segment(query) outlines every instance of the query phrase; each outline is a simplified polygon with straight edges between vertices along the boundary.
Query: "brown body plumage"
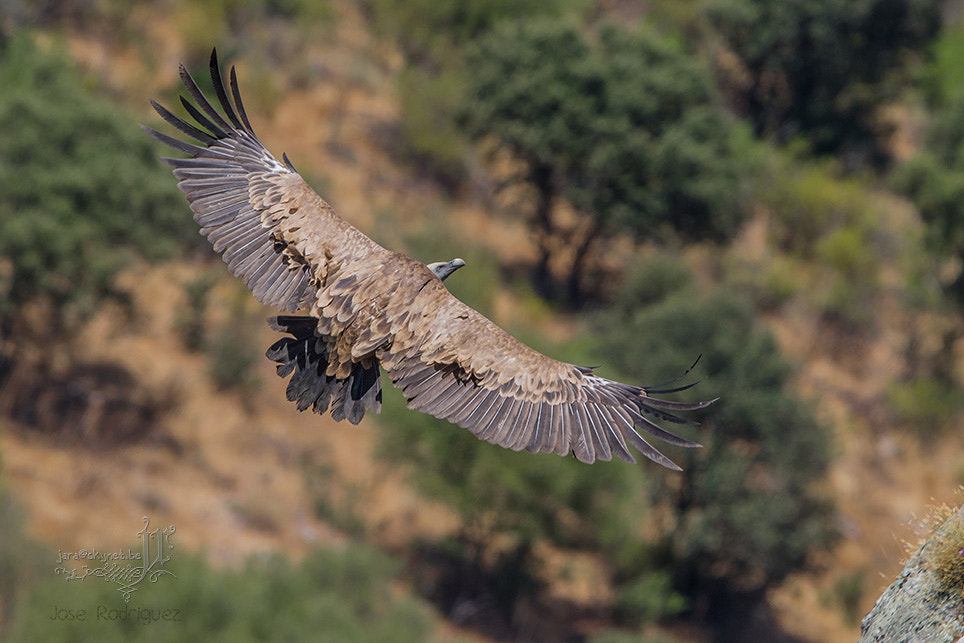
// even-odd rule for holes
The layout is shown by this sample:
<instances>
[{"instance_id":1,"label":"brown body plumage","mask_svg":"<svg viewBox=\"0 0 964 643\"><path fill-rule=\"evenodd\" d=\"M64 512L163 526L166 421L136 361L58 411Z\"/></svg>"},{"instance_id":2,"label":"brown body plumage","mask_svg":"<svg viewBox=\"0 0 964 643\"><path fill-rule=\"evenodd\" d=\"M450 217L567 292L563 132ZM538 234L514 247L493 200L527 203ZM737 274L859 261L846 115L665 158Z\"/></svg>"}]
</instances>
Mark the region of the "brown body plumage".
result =
<instances>
[{"instance_id":1,"label":"brown body plumage","mask_svg":"<svg viewBox=\"0 0 964 643\"><path fill-rule=\"evenodd\" d=\"M450 294L433 270L413 258L384 249L344 220L302 180L285 155L279 163L256 138L243 108L233 67L230 74L231 102L222 81L215 52L211 56L211 75L223 116L208 101L182 65L181 77L198 107L180 99L201 130L151 101L163 119L200 144L184 142L144 127L155 138L191 157L168 160L204 234L260 302L291 312L304 308L308 316L280 316L269 320L273 328L290 334L267 350L282 376L292 375L286 392L302 411L310 407L321 414L331 407L333 417L357 423L366 411L379 412L381 396L379 364L408 399L409 407L456 423L485 440L511 449L573 454L584 463L616 456L634 463L627 443L663 466L679 468L638 434L637 428L672 444L691 447L700 445L667 432L645 416L677 423L694 424L670 413L702 408L711 402L688 404L656 399L649 394L672 391L626 385L593 375L592 370L554 360L529 348Z\"/></svg>"}]
</instances>

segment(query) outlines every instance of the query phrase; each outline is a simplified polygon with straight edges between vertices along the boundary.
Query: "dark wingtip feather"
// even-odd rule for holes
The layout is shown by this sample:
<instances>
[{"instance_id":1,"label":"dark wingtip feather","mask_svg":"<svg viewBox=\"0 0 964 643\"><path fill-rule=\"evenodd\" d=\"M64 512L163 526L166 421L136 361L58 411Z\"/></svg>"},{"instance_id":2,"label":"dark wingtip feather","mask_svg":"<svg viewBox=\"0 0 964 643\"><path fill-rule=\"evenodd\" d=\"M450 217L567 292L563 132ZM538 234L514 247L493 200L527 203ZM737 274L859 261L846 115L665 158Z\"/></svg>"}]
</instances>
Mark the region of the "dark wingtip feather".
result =
<instances>
[{"instance_id":1,"label":"dark wingtip feather","mask_svg":"<svg viewBox=\"0 0 964 643\"><path fill-rule=\"evenodd\" d=\"M179 96L180 101L184 107L197 122L209 129L213 136L219 139L224 139L229 137L228 132L203 114L193 105L186 99L183 96ZM213 109L208 106L209 109Z\"/></svg>"},{"instance_id":2,"label":"dark wingtip feather","mask_svg":"<svg viewBox=\"0 0 964 643\"><path fill-rule=\"evenodd\" d=\"M643 387L647 392L662 394L682 391L694 387L700 380L687 385L675 388L665 388L670 385L674 384L685 377L695 368L702 358L702 354L699 354L694 363L680 375L666 382L655 385Z\"/></svg>"},{"instance_id":3,"label":"dark wingtip feather","mask_svg":"<svg viewBox=\"0 0 964 643\"><path fill-rule=\"evenodd\" d=\"M241 97L238 81L234 65L232 66L230 72L230 85L236 108L239 115L248 133L255 137L255 134L247 116Z\"/></svg>"},{"instance_id":4,"label":"dark wingtip feather","mask_svg":"<svg viewBox=\"0 0 964 643\"><path fill-rule=\"evenodd\" d=\"M210 72L213 87L219 102L226 115L236 129L243 129L243 125L235 113L235 111L228 98L224 85L219 66L216 51L213 47L210 59Z\"/></svg>"},{"instance_id":5,"label":"dark wingtip feather","mask_svg":"<svg viewBox=\"0 0 964 643\"><path fill-rule=\"evenodd\" d=\"M139 126L153 138L158 141L192 157L196 157L206 151L206 149L189 143L184 142L143 125Z\"/></svg>"},{"instance_id":6,"label":"dark wingtip feather","mask_svg":"<svg viewBox=\"0 0 964 643\"><path fill-rule=\"evenodd\" d=\"M642 387L642 389L648 393L659 394L669 394L688 390L694 387L703 380L698 380L689 384L676 387L668 388L665 385L649 386Z\"/></svg>"},{"instance_id":7,"label":"dark wingtip feather","mask_svg":"<svg viewBox=\"0 0 964 643\"><path fill-rule=\"evenodd\" d=\"M287 156L286 153L283 153L283 161L287 168L293 172L297 172L293 165Z\"/></svg>"},{"instance_id":8,"label":"dark wingtip feather","mask_svg":"<svg viewBox=\"0 0 964 643\"><path fill-rule=\"evenodd\" d=\"M164 107L152 99L150 102L152 106L161 118L185 134L208 146L214 144L217 140L208 133L201 130L174 115Z\"/></svg>"},{"instance_id":9,"label":"dark wingtip feather","mask_svg":"<svg viewBox=\"0 0 964 643\"><path fill-rule=\"evenodd\" d=\"M216 125L215 129L219 129L225 131L233 129L231 124L227 122L221 114L213 107L199 87L194 79L183 64L180 65L180 76L188 92L195 101L200 109L204 111ZM188 103L182 99L182 102Z\"/></svg>"}]
</instances>

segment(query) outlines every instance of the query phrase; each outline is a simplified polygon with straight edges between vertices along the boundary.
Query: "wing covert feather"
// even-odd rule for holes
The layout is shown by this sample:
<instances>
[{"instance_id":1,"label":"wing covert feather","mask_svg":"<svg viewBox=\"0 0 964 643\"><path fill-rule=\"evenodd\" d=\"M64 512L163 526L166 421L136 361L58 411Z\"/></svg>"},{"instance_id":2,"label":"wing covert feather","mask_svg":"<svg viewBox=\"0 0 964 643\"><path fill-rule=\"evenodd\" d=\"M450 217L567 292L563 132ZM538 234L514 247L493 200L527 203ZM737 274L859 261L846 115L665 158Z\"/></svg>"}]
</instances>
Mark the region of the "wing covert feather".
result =
<instances>
[{"instance_id":1,"label":"wing covert feather","mask_svg":"<svg viewBox=\"0 0 964 643\"><path fill-rule=\"evenodd\" d=\"M201 230L228 265L232 273L243 279L260 302L291 312L313 303L331 267L354 257L388 252L338 216L287 162L281 163L258 141L245 113L233 67L231 71L231 96L226 92L215 52L211 52L210 71L216 98L224 116L210 103L183 65L180 75L196 106L182 96L181 101L194 123L187 122L152 100L155 111L168 123L196 142L186 142L142 126L152 137L190 157L166 159L186 196Z\"/></svg>"},{"instance_id":2,"label":"wing covert feather","mask_svg":"<svg viewBox=\"0 0 964 643\"><path fill-rule=\"evenodd\" d=\"M440 281L434 278L421 287L413 299L397 306L406 308L408 315L395 310L390 301L384 315L395 322L391 324L392 341L379 349L376 355L409 402L409 407L450 421L470 430L479 438L511 449L564 454L571 451L580 461L609 460L614 456L630 462L635 461L627 446L632 445L650 459L675 470L679 468L644 439L638 429L678 446L697 448L698 444L668 432L645 415L680 423L696 424L666 412L694 410L709 405L712 401L691 404L663 401L649 395L645 388L622 384L595 375L588 369L558 361L533 350L451 295Z\"/></svg>"}]
</instances>

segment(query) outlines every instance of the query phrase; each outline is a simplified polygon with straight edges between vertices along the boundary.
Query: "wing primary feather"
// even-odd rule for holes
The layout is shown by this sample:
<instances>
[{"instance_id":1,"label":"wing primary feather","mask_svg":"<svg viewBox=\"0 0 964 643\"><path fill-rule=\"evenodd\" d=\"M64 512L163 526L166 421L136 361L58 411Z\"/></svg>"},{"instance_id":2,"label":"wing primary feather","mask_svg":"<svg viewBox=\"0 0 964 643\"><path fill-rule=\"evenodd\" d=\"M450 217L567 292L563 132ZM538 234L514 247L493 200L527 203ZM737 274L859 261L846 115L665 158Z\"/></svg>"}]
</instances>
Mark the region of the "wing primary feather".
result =
<instances>
[{"instance_id":1,"label":"wing primary feather","mask_svg":"<svg viewBox=\"0 0 964 643\"><path fill-rule=\"evenodd\" d=\"M230 72L230 84L232 93L238 113L245 126L246 131L252 136L256 138L253 128L248 120L241 96L234 65L232 66Z\"/></svg>"},{"instance_id":2,"label":"wing primary feather","mask_svg":"<svg viewBox=\"0 0 964 643\"><path fill-rule=\"evenodd\" d=\"M198 222L201 229L201 234L207 237L218 229L234 220L237 215L239 207L236 204L228 203L219 207L207 208L200 214L195 213L195 220L202 219Z\"/></svg>"},{"instance_id":3,"label":"wing primary feather","mask_svg":"<svg viewBox=\"0 0 964 643\"><path fill-rule=\"evenodd\" d=\"M297 171L290 160L285 153L282 154L283 161L286 167L293 172L297 172Z\"/></svg>"},{"instance_id":4,"label":"wing primary feather","mask_svg":"<svg viewBox=\"0 0 964 643\"><path fill-rule=\"evenodd\" d=\"M284 278L278 279L277 274L285 269L276 253L273 257L273 277L275 281L266 286L263 292L264 301L269 305L275 305L283 309L293 312L301 305L305 290L309 285L305 280L303 271L301 278L293 280Z\"/></svg>"},{"instance_id":5,"label":"wing primary feather","mask_svg":"<svg viewBox=\"0 0 964 643\"><path fill-rule=\"evenodd\" d=\"M262 234L262 231L258 230L250 231L246 230L239 236L232 239L232 245L225 248L223 258L228 264L229 269L234 273L237 269L238 265L248 256L248 249L253 245L262 243L262 237L267 235Z\"/></svg>"},{"instance_id":6,"label":"wing primary feather","mask_svg":"<svg viewBox=\"0 0 964 643\"><path fill-rule=\"evenodd\" d=\"M224 163L220 163L206 159L167 159L175 162L173 173L178 179L190 179L219 178L229 183L235 183L239 187L243 186L247 187L248 181L247 172L243 172L237 167L233 167Z\"/></svg>"},{"instance_id":7,"label":"wing primary feather","mask_svg":"<svg viewBox=\"0 0 964 643\"><path fill-rule=\"evenodd\" d=\"M210 119L203 114L193 105L186 99L182 95L179 98L183 106L198 123L209 130L218 140L227 139L229 136L228 130L231 128L225 123L226 129L223 129Z\"/></svg>"},{"instance_id":8,"label":"wing primary feather","mask_svg":"<svg viewBox=\"0 0 964 643\"><path fill-rule=\"evenodd\" d=\"M201 232L215 245L214 250L220 254L227 243L234 243L244 235L259 231L253 226L257 223L256 216L253 212L240 211L244 205L243 197L236 197L231 200L223 201L222 207L229 207L235 210L236 214L234 218L222 225L206 225L207 207L203 205L196 206L199 212L195 212L195 219L201 226Z\"/></svg>"},{"instance_id":9,"label":"wing primary feather","mask_svg":"<svg viewBox=\"0 0 964 643\"><path fill-rule=\"evenodd\" d=\"M686 419L651 406L644 403L640 404L637 404L641 412L651 415L658 419L681 425L698 426L700 422L690 419Z\"/></svg>"},{"instance_id":10,"label":"wing primary feather","mask_svg":"<svg viewBox=\"0 0 964 643\"><path fill-rule=\"evenodd\" d=\"M594 411L595 406L591 403L587 403L584 408L586 409L586 417L589 429L586 433L586 442L593 454L593 460L599 457L596 452L600 450L597 447L602 440L602 429L600 417Z\"/></svg>"},{"instance_id":11,"label":"wing primary feather","mask_svg":"<svg viewBox=\"0 0 964 643\"><path fill-rule=\"evenodd\" d=\"M671 470L681 471L682 469L672 461L656 449L634 430L630 430L625 434L628 442L645 456L649 459Z\"/></svg>"},{"instance_id":12,"label":"wing primary feather","mask_svg":"<svg viewBox=\"0 0 964 643\"><path fill-rule=\"evenodd\" d=\"M274 282L268 279L273 268L277 255L269 249L262 249L256 264L254 264L248 269L244 278L245 283L259 301L263 301L263 296L270 286L275 286Z\"/></svg>"},{"instance_id":13,"label":"wing primary feather","mask_svg":"<svg viewBox=\"0 0 964 643\"><path fill-rule=\"evenodd\" d=\"M256 213L248 207L250 204L247 196L239 191L237 194L204 196L195 198L192 194L187 196L194 208L195 220L203 227L209 227L204 220L208 210L216 208L220 210L226 207L232 207L236 213L236 217L232 224L248 227L261 224Z\"/></svg>"},{"instance_id":14,"label":"wing primary feather","mask_svg":"<svg viewBox=\"0 0 964 643\"><path fill-rule=\"evenodd\" d=\"M274 252L264 242L267 235L260 231L254 230L249 233L238 246L225 250L225 256L228 260L229 269L240 276L247 277L247 271L257 263L264 252Z\"/></svg>"},{"instance_id":15,"label":"wing primary feather","mask_svg":"<svg viewBox=\"0 0 964 643\"><path fill-rule=\"evenodd\" d=\"M219 151L197 146L180 140L159 132L148 127L141 125L141 128L158 141L190 156L195 157L202 155L216 156L225 160L230 160L230 156Z\"/></svg>"},{"instance_id":16,"label":"wing primary feather","mask_svg":"<svg viewBox=\"0 0 964 643\"><path fill-rule=\"evenodd\" d=\"M229 179L227 181L221 180L217 177L208 177L206 178L184 178L179 182L179 186L185 193L189 195L189 199L193 200L211 197L225 198L225 195L240 191L239 186Z\"/></svg>"},{"instance_id":17,"label":"wing primary feather","mask_svg":"<svg viewBox=\"0 0 964 643\"><path fill-rule=\"evenodd\" d=\"M694 387L703 380L697 380L697 381L689 384L671 388L652 386L641 387L646 393L665 394L674 393L688 390Z\"/></svg>"},{"instance_id":18,"label":"wing primary feather","mask_svg":"<svg viewBox=\"0 0 964 643\"><path fill-rule=\"evenodd\" d=\"M183 133L208 146L215 144L218 141L208 133L201 130L176 116L164 107L155 101L151 100L151 105L160 116L167 122Z\"/></svg>"},{"instance_id":19,"label":"wing primary feather","mask_svg":"<svg viewBox=\"0 0 964 643\"><path fill-rule=\"evenodd\" d=\"M218 129L227 130L232 130L231 125L217 112L204 95L193 78L184 65L180 66L180 76L186 88L200 108L218 125ZM188 101L181 101L186 103Z\"/></svg>"},{"instance_id":20,"label":"wing primary feather","mask_svg":"<svg viewBox=\"0 0 964 643\"><path fill-rule=\"evenodd\" d=\"M241 130L244 126L235 113L226 93L218 62L216 48L212 48L209 64L212 82L216 95L221 106L228 118L234 126L235 129Z\"/></svg>"},{"instance_id":21,"label":"wing primary feather","mask_svg":"<svg viewBox=\"0 0 964 643\"><path fill-rule=\"evenodd\" d=\"M677 446L689 448L701 448L700 444L683 438L664 429L654 422L644 416L640 415L637 420L637 426L654 436L666 442Z\"/></svg>"},{"instance_id":22,"label":"wing primary feather","mask_svg":"<svg viewBox=\"0 0 964 643\"><path fill-rule=\"evenodd\" d=\"M695 368L702 358L702 354L699 354L691 366L678 376L666 382L660 384L644 387L643 390L659 394L663 394L687 390L695 386L699 381L690 384L675 388L665 388L684 378Z\"/></svg>"},{"instance_id":23,"label":"wing primary feather","mask_svg":"<svg viewBox=\"0 0 964 643\"><path fill-rule=\"evenodd\" d=\"M184 168L204 168L213 171L223 171L226 167L224 163L217 160L190 158L180 158L160 157L161 161L173 167L177 170Z\"/></svg>"},{"instance_id":24,"label":"wing primary feather","mask_svg":"<svg viewBox=\"0 0 964 643\"><path fill-rule=\"evenodd\" d=\"M643 404L661 409L677 411L691 411L704 408L716 402L719 398L693 403L677 402L644 396L639 398Z\"/></svg>"}]
</instances>

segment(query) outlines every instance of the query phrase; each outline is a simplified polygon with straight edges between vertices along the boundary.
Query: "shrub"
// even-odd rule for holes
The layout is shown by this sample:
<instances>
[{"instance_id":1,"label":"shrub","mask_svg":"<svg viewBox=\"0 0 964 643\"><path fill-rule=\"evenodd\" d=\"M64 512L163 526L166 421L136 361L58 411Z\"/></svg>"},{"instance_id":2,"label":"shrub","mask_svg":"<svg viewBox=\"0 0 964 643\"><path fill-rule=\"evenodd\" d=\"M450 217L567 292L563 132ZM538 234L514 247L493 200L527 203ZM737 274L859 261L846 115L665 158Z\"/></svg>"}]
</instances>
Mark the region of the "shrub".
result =
<instances>
[{"instance_id":1,"label":"shrub","mask_svg":"<svg viewBox=\"0 0 964 643\"><path fill-rule=\"evenodd\" d=\"M246 313L246 306L251 301L247 292L238 284L231 306L232 313L226 322L211 333L206 342L206 352L209 359L209 372L218 388L224 390L236 390L243 393L251 392L257 388L258 378L254 368L262 359L261 349L257 346L255 329L263 322Z\"/></svg>"},{"instance_id":2,"label":"shrub","mask_svg":"<svg viewBox=\"0 0 964 643\"><path fill-rule=\"evenodd\" d=\"M215 279L211 273L204 272L185 282L183 288L186 299L185 306L179 312L175 321L177 331L186 348L192 351L199 351L204 347L206 339L206 321L205 316L209 294L215 283Z\"/></svg>"},{"instance_id":3,"label":"shrub","mask_svg":"<svg viewBox=\"0 0 964 643\"><path fill-rule=\"evenodd\" d=\"M90 313L104 297L111 296L114 276L136 256L161 259L188 245L200 246L200 240L173 181L157 162L157 149L129 117L87 91L79 75L63 54L39 49L23 33L0 45L0 129L4 134L0 139L0 266L9 271L0 294L0 327L10 323L18 308L31 301L45 300L53 306L52 325L63 324L67 314Z\"/></svg>"},{"instance_id":4,"label":"shrub","mask_svg":"<svg viewBox=\"0 0 964 643\"><path fill-rule=\"evenodd\" d=\"M175 575L161 577L157 583L142 583L127 604L113 583L94 577L71 581L53 574L53 560L49 576L29 589L10 631L10 640L55 642L95 639L109 643L116 641L229 641L233 642L322 640L356 642L383 640L416 643L430 637L430 619L426 611L413 600L397 597L390 587L399 570L398 562L367 546L350 546L342 548L316 550L296 564L281 556L251 557L240 568L219 570L211 567L201 556L171 552L171 561L163 567ZM51 619L54 606L87 611L84 622ZM180 620L146 620L167 610ZM128 615L124 618L102 619L111 610Z\"/></svg>"},{"instance_id":5,"label":"shrub","mask_svg":"<svg viewBox=\"0 0 964 643\"><path fill-rule=\"evenodd\" d=\"M892 384L887 390L887 399L898 420L908 424L923 436L931 435L941 432L964 405L964 398L952 383L941 382L935 379L921 377L905 382Z\"/></svg>"},{"instance_id":6,"label":"shrub","mask_svg":"<svg viewBox=\"0 0 964 643\"><path fill-rule=\"evenodd\" d=\"M717 403L700 414L705 426L698 438L706 448L685 452L681 477L655 476L649 488L650 502L671 512L672 518L661 535L676 588L692 600L722 593L734 598L764 589L804 566L810 553L828 547L834 537L831 503L816 490L829 463L830 439L826 428L816 422L810 410L786 390L790 371L769 333L755 325L753 308L735 292L723 290L703 295L694 286L674 288L658 301L640 297L649 304L634 310L632 303L638 296L633 283L647 284L645 267L636 281L628 285L611 311L600 319L599 332L604 359L629 382L661 382L693 361L695 353L702 352L699 369L704 375L696 391L702 399L721 397Z\"/></svg>"}]
</instances>

